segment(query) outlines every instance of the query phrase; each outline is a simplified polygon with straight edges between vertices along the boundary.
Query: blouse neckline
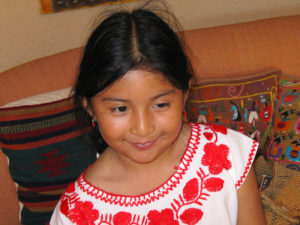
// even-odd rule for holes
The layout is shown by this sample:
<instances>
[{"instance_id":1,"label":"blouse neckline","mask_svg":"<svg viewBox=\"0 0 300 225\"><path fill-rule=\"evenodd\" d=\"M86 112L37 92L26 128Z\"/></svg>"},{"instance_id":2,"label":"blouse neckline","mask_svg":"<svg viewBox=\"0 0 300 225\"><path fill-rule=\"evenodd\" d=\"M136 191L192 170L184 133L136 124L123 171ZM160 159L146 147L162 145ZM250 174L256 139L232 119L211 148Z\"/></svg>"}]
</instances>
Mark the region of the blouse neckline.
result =
<instances>
[{"instance_id":1,"label":"blouse neckline","mask_svg":"<svg viewBox=\"0 0 300 225\"><path fill-rule=\"evenodd\" d=\"M87 170L81 174L77 181L79 188L85 193L97 199L113 204L129 206L147 204L163 197L171 191L176 188L182 179L184 175L188 169L193 158L196 152L196 147L199 143L200 139L200 126L190 122L191 128L191 132L187 147L184 153L176 170L170 177L170 178L158 187L151 191L141 195L133 196L117 194L113 194L105 191L93 185L85 180L85 174Z\"/></svg>"}]
</instances>

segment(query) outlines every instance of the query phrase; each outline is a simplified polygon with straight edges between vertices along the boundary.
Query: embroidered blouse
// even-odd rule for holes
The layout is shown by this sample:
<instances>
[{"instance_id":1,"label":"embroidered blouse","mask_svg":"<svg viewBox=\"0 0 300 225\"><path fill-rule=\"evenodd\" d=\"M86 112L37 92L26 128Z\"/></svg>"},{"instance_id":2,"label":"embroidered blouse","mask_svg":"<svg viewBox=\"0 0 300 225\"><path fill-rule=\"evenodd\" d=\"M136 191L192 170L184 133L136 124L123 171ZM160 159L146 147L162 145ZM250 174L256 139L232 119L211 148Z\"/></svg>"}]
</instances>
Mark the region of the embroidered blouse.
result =
<instances>
[{"instance_id":1,"label":"embroidered blouse","mask_svg":"<svg viewBox=\"0 0 300 225\"><path fill-rule=\"evenodd\" d=\"M187 148L175 173L164 183L153 191L137 196L125 196L108 193L92 185L85 180L84 173L66 191L62 196L53 214L50 225L68 224L111 225L164 225L195 224L226 225L237 224L237 191L243 183L249 171L255 156L258 146L257 142L242 134L218 125L204 125L191 123L191 134Z\"/></svg>"}]
</instances>

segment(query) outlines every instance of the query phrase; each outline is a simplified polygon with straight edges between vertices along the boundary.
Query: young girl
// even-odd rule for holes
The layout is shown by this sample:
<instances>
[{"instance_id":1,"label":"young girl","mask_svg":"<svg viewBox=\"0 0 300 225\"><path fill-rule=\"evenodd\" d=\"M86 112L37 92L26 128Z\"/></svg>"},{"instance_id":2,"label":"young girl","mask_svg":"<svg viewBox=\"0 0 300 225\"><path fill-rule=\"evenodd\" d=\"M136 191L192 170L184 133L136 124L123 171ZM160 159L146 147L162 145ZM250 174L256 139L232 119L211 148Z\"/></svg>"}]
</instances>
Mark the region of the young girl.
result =
<instances>
[{"instance_id":1,"label":"young girl","mask_svg":"<svg viewBox=\"0 0 300 225\"><path fill-rule=\"evenodd\" d=\"M257 149L257 142L241 134L217 125L203 125L183 122L183 113L192 74L192 68L185 54L179 38L166 22L152 12L142 7L131 12L121 11L107 17L94 31L88 41L80 67L79 75L74 89L76 101L87 113L77 116L84 121L87 114L100 134L99 148L104 150L96 162L87 169L64 193L52 217L50 224L74 224L145 225L206 224L210 225L245 224L265 224L264 217L259 197L254 173L250 168Z\"/></svg>"}]
</instances>

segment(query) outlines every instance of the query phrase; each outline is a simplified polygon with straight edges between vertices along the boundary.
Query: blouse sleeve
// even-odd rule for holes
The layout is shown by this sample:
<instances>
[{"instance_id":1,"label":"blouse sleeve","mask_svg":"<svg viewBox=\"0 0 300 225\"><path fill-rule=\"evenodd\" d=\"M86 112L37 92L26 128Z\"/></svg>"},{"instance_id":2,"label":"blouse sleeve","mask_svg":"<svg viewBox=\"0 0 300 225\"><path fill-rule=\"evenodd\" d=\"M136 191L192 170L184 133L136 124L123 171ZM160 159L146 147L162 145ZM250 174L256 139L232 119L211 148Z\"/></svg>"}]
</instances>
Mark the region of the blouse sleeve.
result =
<instances>
[{"instance_id":1,"label":"blouse sleeve","mask_svg":"<svg viewBox=\"0 0 300 225\"><path fill-rule=\"evenodd\" d=\"M61 201L59 201L53 213L51 218L50 223L49 225L72 225L73 223L62 213L61 213L60 209L61 205Z\"/></svg>"},{"instance_id":2,"label":"blouse sleeve","mask_svg":"<svg viewBox=\"0 0 300 225\"><path fill-rule=\"evenodd\" d=\"M236 190L237 189L239 189L245 180L249 172L255 157L258 147L258 142L236 131L229 129L228 128L227 138L227 142L230 149L229 156L229 160L231 161L232 165L232 169L228 170L235 183Z\"/></svg>"}]
</instances>

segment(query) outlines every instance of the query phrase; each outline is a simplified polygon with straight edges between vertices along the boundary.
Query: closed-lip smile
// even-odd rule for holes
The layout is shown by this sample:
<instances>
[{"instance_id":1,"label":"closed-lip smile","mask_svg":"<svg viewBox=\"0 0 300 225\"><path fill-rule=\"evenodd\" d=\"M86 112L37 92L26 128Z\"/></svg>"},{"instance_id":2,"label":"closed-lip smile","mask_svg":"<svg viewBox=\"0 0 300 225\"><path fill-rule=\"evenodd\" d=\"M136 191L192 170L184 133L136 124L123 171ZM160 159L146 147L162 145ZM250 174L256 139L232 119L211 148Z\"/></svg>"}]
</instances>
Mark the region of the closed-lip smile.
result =
<instances>
[{"instance_id":1,"label":"closed-lip smile","mask_svg":"<svg viewBox=\"0 0 300 225\"><path fill-rule=\"evenodd\" d=\"M155 140L150 141L141 143L135 142L130 142L133 146L137 148L142 150L150 148L155 142Z\"/></svg>"}]
</instances>

